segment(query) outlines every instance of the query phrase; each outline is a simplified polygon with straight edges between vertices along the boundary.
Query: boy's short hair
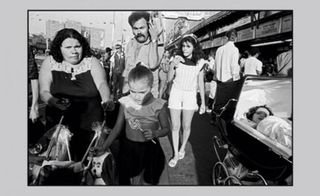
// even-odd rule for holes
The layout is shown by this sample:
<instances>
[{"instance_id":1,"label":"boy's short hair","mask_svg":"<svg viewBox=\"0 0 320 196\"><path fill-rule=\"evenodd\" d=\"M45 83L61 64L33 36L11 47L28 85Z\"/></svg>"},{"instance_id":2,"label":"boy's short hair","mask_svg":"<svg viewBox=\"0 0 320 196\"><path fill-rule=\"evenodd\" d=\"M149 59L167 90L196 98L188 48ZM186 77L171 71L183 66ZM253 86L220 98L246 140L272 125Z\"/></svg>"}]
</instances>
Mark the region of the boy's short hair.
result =
<instances>
[{"instance_id":1,"label":"boy's short hair","mask_svg":"<svg viewBox=\"0 0 320 196\"><path fill-rule=\"evenodd\" d=\"M232 29L226 32L226 36L228 39L229 40L235 41L235 40L237 37L237 31L234 29Z\"/></svg>"},{"instance_id":2,"label":"boy's short hair","mask_svg":"<svg viewBox=\"0 0 320 196\"><path fill-rule=\"evenodd\" d=\"M260 50L257 48L254 47L250 49L250 52L249 52L251 56L253 56L257 54L260 54Z\"/></svg>"},{"instance_id":3,"label":"boy's short hair","mask_svg":"<svg viewBox=\"0 0 320 196\"><path fill-rule=\"evenodd\" d=\"M143 65L139 62L129 73L128 75L128 79L129 83L131 81L141 80L139 79L147 78L148 80L148 84L151 88L152 87L154 78L153 79L153 75L150 69Z\"/></svg>"}]
</instances>

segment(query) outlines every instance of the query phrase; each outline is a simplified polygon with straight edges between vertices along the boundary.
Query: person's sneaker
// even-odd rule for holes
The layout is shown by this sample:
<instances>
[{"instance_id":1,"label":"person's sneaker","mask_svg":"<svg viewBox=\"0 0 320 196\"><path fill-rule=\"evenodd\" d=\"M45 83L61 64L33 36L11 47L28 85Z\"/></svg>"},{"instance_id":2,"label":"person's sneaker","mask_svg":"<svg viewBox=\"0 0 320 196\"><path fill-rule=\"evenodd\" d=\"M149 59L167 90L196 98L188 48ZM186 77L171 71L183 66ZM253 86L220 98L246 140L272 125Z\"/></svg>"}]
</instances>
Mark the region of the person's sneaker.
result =
<instances>
[{"instance_id":1,"label":"person's sneaker","mask_svg":"<svg viewBox=\"0 0 320 196\"><path fill-rule=\"evenodd\" d=\"M207 108L206 111L207 113L211 113L213 111L211 109Z\"/></svg>"}]
</instances>

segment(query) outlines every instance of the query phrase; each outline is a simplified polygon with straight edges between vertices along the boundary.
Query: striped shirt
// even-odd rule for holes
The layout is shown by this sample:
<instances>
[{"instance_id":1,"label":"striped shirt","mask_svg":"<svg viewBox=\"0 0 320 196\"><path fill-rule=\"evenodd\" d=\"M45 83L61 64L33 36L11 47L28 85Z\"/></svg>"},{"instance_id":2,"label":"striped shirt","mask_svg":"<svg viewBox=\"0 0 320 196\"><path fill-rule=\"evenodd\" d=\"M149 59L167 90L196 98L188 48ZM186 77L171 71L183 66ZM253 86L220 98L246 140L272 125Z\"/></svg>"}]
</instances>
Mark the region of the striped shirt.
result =
<instances>
[{"instance_id":1,"label":"striped shirt","mask_svg":"<svg viewBox=\"0 0 320 196\"><path fill-rule=\"evenodd\" d=\"M173 81L173 87L182 90L189 91L193 91L197 90L197 83L198 75L201 69L202 69L202 65L198 64L195 66L190 65L186 65L182 63L179 63L175 71L175 77Z\"/></svg>"}]
</instances>

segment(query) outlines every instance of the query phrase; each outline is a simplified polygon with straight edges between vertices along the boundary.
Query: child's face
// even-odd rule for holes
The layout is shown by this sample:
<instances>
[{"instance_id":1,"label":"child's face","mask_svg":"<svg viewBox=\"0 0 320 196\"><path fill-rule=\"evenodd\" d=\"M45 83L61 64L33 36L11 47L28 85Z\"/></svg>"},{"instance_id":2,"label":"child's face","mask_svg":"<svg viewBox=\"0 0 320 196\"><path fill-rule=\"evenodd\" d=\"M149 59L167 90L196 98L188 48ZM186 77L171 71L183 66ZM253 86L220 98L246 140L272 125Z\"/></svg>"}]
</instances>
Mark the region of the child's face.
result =
<instances>
[{"instance_id":1,"label":"child's face","mask_svg":"<svg viewBox=\"0 0 320 196\"><path fill-rule=\"evenodd\" d=\"M194 47L191 42L187 41L183 43L182 44L182 50L184 57L188 58L192 58L192 53L194 49Z\"/></svg>"},{"instance_id":2,"label":"child's face","mask_svg":"<svg viewBox=\"0 0 320 196\"><path fill-rule=\"evenodd\" d=\"M144 104L149 96L147 95L150 94L151 88L148 83L149 83L148 79L146 78L144 78L139 80L133 81L129 81L130 96L133 98L136 103L140 105Z\"/></svg>"},{"instance_id":3,"label":"child's face","mask_svg":"<svg viewBox=\"0 0 320 196\"><path fill-rule=\"evenodd\" d=\"M263 108L258 108L254 114L252 120L253 122L257 123L257 124L265 118L270 115L269 111L267 109Z\"/></svg>"}]
</instances>

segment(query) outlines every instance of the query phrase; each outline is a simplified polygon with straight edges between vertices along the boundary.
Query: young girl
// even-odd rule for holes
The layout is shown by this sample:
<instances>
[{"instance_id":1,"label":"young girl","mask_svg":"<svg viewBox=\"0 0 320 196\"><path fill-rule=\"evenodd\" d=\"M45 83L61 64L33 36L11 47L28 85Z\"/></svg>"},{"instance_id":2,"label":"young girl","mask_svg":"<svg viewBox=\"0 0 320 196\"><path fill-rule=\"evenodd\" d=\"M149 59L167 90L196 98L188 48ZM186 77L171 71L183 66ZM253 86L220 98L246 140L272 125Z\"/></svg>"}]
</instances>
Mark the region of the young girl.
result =
<instances>
[{"instance_id":1,"label":"young girl","mask_svg":"<svg viewBox=\"0 0 320 196\"><path fill-rule=\"evenodd\" d=\"M120 154L119 167L120 183L127 185L140 185L149 184L154 185L158 184L160 176L165 166L165 158L164 153L159 143L158 138L168 135L169 129L169 122L166 101L160 99L154 98L151 92L153 81L153 77L152 73L148 68L141 65L138 65L130 71L128 77L128 81L130 92L128 96L122 97L119 101L121 105L120 108L117 121L113 129L103 145L102 150L103 151L107 150L118 135L119 135L124 123L126 124L125 129L125 133L126 137L121 145Z\"/></svg>"},{"instance_id":2,"label":"young girl","mask_svg":"<svg viewBox=\"0 0 320 196\"><path fill-rule=\"evenodd\" d=\"M188 34L183 37L180 43L179 52L174 59L168 77L169 82L174 77L169 99L169 107L171 116L172 128L172 136L174 152L174 156L169 162L169 167L175 167L179 159L183 159L185 155L185 149L191 130L191 124L194 112L198 109L196 94L197 96L197 87L199 87L201 100L201 104L200 111L205 111L204 86L203 71L202 69L205 62L202 58L203 54L196 36L192 34ZM178 152L179 138L179 133L181 121L180 115L182 110L182 118L183 135L183 140L179 151Z\"/></svg>"}]
</instances>

